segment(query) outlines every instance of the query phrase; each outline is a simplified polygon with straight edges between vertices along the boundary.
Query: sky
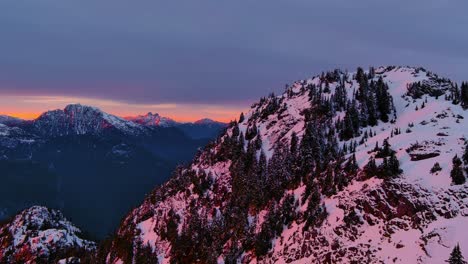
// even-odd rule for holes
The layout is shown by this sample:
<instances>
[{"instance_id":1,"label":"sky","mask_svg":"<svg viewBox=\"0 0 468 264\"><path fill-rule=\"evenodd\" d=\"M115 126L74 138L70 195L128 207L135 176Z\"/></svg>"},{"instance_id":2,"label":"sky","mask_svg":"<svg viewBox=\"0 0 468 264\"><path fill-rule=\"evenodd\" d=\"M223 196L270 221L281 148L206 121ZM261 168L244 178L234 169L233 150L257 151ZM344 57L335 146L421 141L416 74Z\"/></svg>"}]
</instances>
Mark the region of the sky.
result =
<instances>
[{"instance_id":1,"label":"sky","mask_svg":"<svg viewBox=\"0 0 468 264\"><path fill-rule=\"evenodd\" d=\"M323 71L340 68L352 71L358 66L404 65L421 66L457 81L468 80L468 0L387 1L365 0L356 1L270 0L241 1L207 0L187 1L131 0L86 0L74 1L52 0L1 0L0 5L0 113L32 119L43 111L60 108L70 103L89 104L118 115L125 116L154 112L183 121L191 121L205 117L226 121L234 119L262 96L283 91L285 84L319 74Z\"/></svg>"}]
</instances>

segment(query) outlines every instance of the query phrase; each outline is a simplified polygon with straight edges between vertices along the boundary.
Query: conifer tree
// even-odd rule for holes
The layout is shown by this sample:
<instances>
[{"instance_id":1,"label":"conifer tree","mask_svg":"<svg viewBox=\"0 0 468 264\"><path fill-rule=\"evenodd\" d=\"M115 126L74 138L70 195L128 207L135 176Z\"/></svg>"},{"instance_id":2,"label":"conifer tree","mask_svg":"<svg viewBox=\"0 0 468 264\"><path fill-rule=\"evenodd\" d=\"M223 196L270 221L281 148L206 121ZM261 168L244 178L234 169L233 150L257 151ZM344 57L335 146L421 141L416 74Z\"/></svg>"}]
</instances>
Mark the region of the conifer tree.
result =
<instances>
[{"instance_id":1,"label":"conifer tree","mask_svg":"<svg viewBox=\"0 0 468 264\"><path fill-rule=\"evenodd\" d=\"M345 165L344 170L349 173L354 174L356 173L359 167L358 167L355 154L353 154L348 160Z\"/></svg>"},{"instance_id":2,"label":"conifer tree","mask_svg":"<svg viewBox=\"0 0 468 264\"><path fill-rule=\"evenodd\" d=\"M343 143L342 153L343 152L345 155L348 151L348 147L346 143L347 142Z\"/></svg>"},{"instance_id":3,"label":"conifer tree","mask_svg":"<svg viewBox=\"0 0 468 264\"><path fill-rule=\"evenodd\" d=\"M388 122L389 120L389 115L391 112L391 96L388 91L388 86L384 82L382 78L380 77L376 84L376 90L377 108L379 112L380 116L380 120L384 122Z\"/></svg>"},{"instance_id":4,"label":"conifer tree","mask_svg":"<svg viewBox=\"0 0 468 264\"><path fill-rule=\"evenodd\" d=\"M461 252L459 244L457 244L452 251L448 260L446 260L447 263L452 264L467 264L468 262L465 261L463 256Z\"/></svg>"},{"instance_id":5,"label":"conifer tree","mask_svg":"<svg viewBox=\"0 0 468 264\"><path fill-rule=\"evenodd\" d=\"M374 67L370 67L369 70L368 78L371 79L375 77L375 69Z\"/></svg>"},{"instance_id":6,"label":"conifer tree","mask_svg":"<svg viewBox=\"0 0 468 264\"><path fill-rule=\"evenodd\" d=\"M452 102L453 104L457 104L460 103L461 98L461 94L460 89L459 89L457 84L456 84L452 87L451 92L451 96Z\"/></svg>"},{"instance_id":7,"label":"conifer tree","mask_svg":"<svg viewBox=\"0 0 468 264\"><path fill-rule=\"evenodd\" d=\"M367 127L369 118L369 113L367 105L367 103L361 103L360 106L360 125L363 127Z\"/></svg>"},{"instance_id":8,"label":"conifer tree","mask_svg":"<svg viewBox=\"0 0 468 264\"><path fill-rule=\"evenodd\" d=\"M290 151L293 156L295 156L297 154L298 148L298 144L299 140L296 133L297 132L293 132L291 136Z\"/></svg>"},{"instance_id":9,"label":"conifer tree","mask_svg":"<svg viewBox=\"0 0 468 264\"><path fill-rule=\"evenodd\" d=\"M402 172L401 168L400 170L400 165L398 160L395 154L395 152L392 152L388 162L389 169L391 173L391 176L395 176L401 174Z\"/></svg>"},{"instance_id":10,"label":"conifer tree","mask_svg":"<svg viewBox=\"0 0 468 264\"><path fill-rule=\"evenodd\" d=\"M365 102L367 98L368 92L368 80L367 76L364 72L362 68L358 67L356 75L356 81L358 82L359 86L358 90L356 94L356 99L360 101L361 102Z\"/></svg>"},{"instance_id":11,"label":"conifer tree","mask_svg":"<svg viewBox=\"0 0 468 264\"><path fill-rule=\"evenodd\" d=\"M390 145L388 141L388 139L384 139L384 141L382 147L383 148L378 149L378 151L376 155L376 158L382 158L387 157L391 155L396 151L392 150ZM376 146L377 148L377 145Z\"/></svg>"},{"instance_id":12,"label":"conifer tree","mask_svg":"<svg viewBox=\"0 0 468 264\"><path fill-rule=\"evenodd\" d=\"M255 183L256 189L255 187L256 194L254 194L253 202L255 206L260 207L265 203L268 197L266 197L265 193L267 192L263 186L267 186L268 175L268 171L267 160L265 153L261 150L260 155L258 162L256 175L255 180L256 185Z\"/></svg>"},{"instance_id":13,"label":"conifer tree","mask_svg":"<svg viewBox=\"0 0 468 264\"><path fill-rule=\"evenodd\" d=\"M371 177L375 176L378 172L378 169L374 158L372 157L370 157L369 161L364 167L364 171L367 177Z\"/></svg>"},{"instance_id":14,"label":"conifer tree","mask_svg":"<svg viewBox=\"0 0 468 264\"><path fill-rule=\"evenodd\" d=\"M335 92L333 99L335 103L336 110L339 111L346 109L347 95L347 94L344 83L342 84L340 84L336 87Z\"/></svg>"},{"instance_id":15,"label":"conifer tree","mask_svg":"<svg viewBox=\"0 0 468 264\"><path fill-rule=\"evenodd\" d=\"M253 125L248 127L246 131L245 138L247 140L251 140L257 135L258 131L256 124L254 123Z\"/></svg>"},{"instance_id":16,"label":"conifer tree","mask_svg":"<svg viewBox=\"0 0 468 264\"><path fill-rule=\"evenodd\" d=\"M323 189L325 195L330 195L335 194L336 190L336 188L334 180L334 173L333 166L329 164L329 166L327 166L326 174Z\"/></svg>"},{"instance_id":17,"label":"conifer tree","mask_svg":"<svg viewBox=\"0 0 468 264\"><path fill-rule=\"evenodd\" d=\"M356 79L358 83L360 83L364 80L365 76L364 70L360 67L358 67L356 72L356 76L355 80Z\"/></svg>"},{"instance_id":18,"label":"conifer tree","mask_svg":"<svg viewBox=\"0 0 468 264\"><path fill-rule=\"evenodd\" d=\"M459 185L464 184L466 180L463 171L462 166L462 162L458 156L456 154L455 156L452 160L453 167L450 174L452 179L452 183L455 185Z\"/></svg>"},{"instance_id":19,"label":"conifer tree","mask_svg":"<svg viewBox=\"0 0 468 264\"><path fill-rule=\"evenodd\" d=\"M377 125L377 110L376 101L375 97L373 93L369 93L367 101L368 120L368 125L373 126Z\"/></svg>"},{"instance_id":20,"label":"conifer tree","mask_svg":"<svg viewBox=\"0 0 468 264\"><path fill-rule=\"evenodd\" d=\"M254 143L257 150L260 150L262 146L262 138L260 133L256 133L258 134L256 135Z\"/></svg>"},{"instance_id":21,"label":"conifer tree","mask_svg":"<svg viewBox=\"0 0 468 264\"><path fill-rule=\"evenodd\" d=\"M312 151L312 147L311 147L313 139L313 130L310 125L306 124L306 126L304 134L299 147L299 153L300 157L299 166L302 175L305 176L311 172L313 168L314 164L314 154Z\"/></svg>"},{"instance_id":22,"label":"conifer tree","mask_svg":"<svg viewBox=\"0 0 468 264\"><path fill-rule=\"evenodd\" d=\"M466 109L468 108L468 82L463 82L461 86L461 100L462 106L465 110Z\"/></svg>"},{"instance_id":23,"label":"conifer tree","mask_svg":"<svg viewBox=\"0 0 468 264\"><path fill-rule=\"evenodd\" d=\"M435 173L442 170L442 169L439 163L437 161L433 166L430 171L430 173Z\"/></svg>"},{"instance_id":24,"label":"conifer tree","mask_svg":"<svg viewBox=\"0 0 468 264\"><path fill-rule=\"evenodd\" d=\"M325 87L323 91L323 93L330 93L331 92L329 83L327 80L325 83Z\"/></svg>"},{"instance_id":25,"label":"conifer tree","mask_svg":"<svg viewBox=\"0 0 468 264\"><path fill-rule=\"evenodd\" d=\"M348 140L358 135L359 135L360 122L359 113L356 106L356 101L354 101L349 105L351 105L347 111L343 121L344 125L343 129L340 134L342 140Z\"/></svg>"},{"instance_id":26,"label":"conifer tree","mask_svg":"<svg viewBox=\"0 0 468 264\"><path fill-rule=\"evenodd\" d=\"M270 187L274 197L278 197L281 195L282 189L287 182L291 179L291 165L290 155L288 147L284 144L280 142L275 148L272 156L268 164L268 179Z\"/></svg>"},{"instance_id":27,"label":"conifer tree","mask_svg":"<svg viewBox=\"0 0 468 264\"><path fill-rule=\"evenodd\" d=\"M466 166L468 166L468 142L465 146L465 151L463 157L464 163L465 161Z\"/></svg>"},{"instance_id":28,"label":"conifer tree","mask_svg":"<svg viewBox=\"0 0 468 264\"><path fill-rule=\"evenodd\" d=\"M245 119L244 114L242 111L239 118L239 123L242 123L244 120Z\"/></svg>"}]
</instances>

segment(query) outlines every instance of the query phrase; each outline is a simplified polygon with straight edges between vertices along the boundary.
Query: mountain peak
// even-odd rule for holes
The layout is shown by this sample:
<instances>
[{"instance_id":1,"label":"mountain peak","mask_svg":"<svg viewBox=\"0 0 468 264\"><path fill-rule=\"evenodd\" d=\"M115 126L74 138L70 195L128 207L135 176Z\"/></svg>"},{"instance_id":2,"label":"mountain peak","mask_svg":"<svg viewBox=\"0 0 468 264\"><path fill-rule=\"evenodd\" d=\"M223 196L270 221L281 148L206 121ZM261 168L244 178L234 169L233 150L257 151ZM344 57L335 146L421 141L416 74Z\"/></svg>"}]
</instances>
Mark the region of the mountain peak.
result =
<instances>
[{"instance_id":1,"label":"mountain peak","mask_svg":"<svg viewBox=\"0 0 468 264\"><path fill-rule=\"evenodd\" d=\"M161 116L157 113L155 113L153 114L152 112L148 112L146 116L151 117L158 117Z\"/></svg>"},{"instance_id":2,"label":"mountain peak","mask_svg":"<svg viewBox=\"0 0 468 264\"><path fill-rule=\"evenodd\" d=\"M216 121L208 118L204 118L199 120L198 120L193 123L198 124L207 124L220 123Z\"/></svg>"},{"instance_id":3,"label":"mountain peak","mask_svg":"<svg viewBox=\"0 0 468 264\"><path fill-rule=\"evenodd\" d=\"M96 243L83 239L81 231L64 217L60 211L50 209L40 206L34 206L24 210L17 215L10 221L0 227L0 262L11 263L25 263L48 262L50 257L54 257L59 256L68 258L71 257L79 257L77 252L88 252L96 249Z\"/></svg>"},{"instance_id":4,"label":"mountain peak","mask_svg":"<svg viewBox=\"0 0 468 264\"><path fill-rule=\"evenodd\" d=\"M106 113L95 107L78 104L71 104L66 106L62 111L60 109L48 111L43 114L33 121L33 125L41 134L58 135L67 135L74 134L79 135L100 133L105 130L112 129L127 134L140 133L142 129L141 127L134 123L113 115Z\"/></svg>"},{"instance_id":5,"label":"mountain peak","mask_svg":"<svg viewBox=\"0 0 468 264\"><path fill-rule=\"evenodd\" d=\"M458 240L467 250L468 240L460 231L468 223L466 197L468 193L461 166L468 166L468 153L463 162L457 158L466 153L468 98L460 99L468 87L464 84L463 92L452 82L422 68L412 67L388 66L348 72L337 70L292 83L281 95L264 97L247 112L239 123L233 121L218 139L199 153L191 164L177 171L169 181L152 192L140 207L133 210L123 222L117 234L116 242L126 239L129 246L139 243L151 245L155 255L165 263L183 260L183 262L298 263L352 263L356 262L377 263L443 263ZM112 262L131 262L125 254L119 254L119 249L114 247L109 254L115 256ZM453 180L452 171L457 168L458 183ZM199 236L211 237L208 242Z\"/></svg>"},{"instance_id":6,"label":"mountain peak","mask_svg":"<svg viewBox=\"0 0 468 264\"><path fill-rule=\"evenodd\" d=\"M142 115L125 117L126 120L131 121L138 124L146 126L156 126L169 127L176 126L177 122L172 119L165 117L161 116L157 113L148 112L146 115Z\"/></svg>"},{"instance_id":7,"label":"mountain peak","mask_svg":"<svg viewBox=\"0 0 468 264\"><path fill-rule=\"evenodd\" d=\"M92 111L101 113L104 111L102 111L98 108L92 106L84 105L78 103L76 104L71 104L67 105L64 109L64 112L73 112L88 111Z\"/></svg>"}]
</instances>

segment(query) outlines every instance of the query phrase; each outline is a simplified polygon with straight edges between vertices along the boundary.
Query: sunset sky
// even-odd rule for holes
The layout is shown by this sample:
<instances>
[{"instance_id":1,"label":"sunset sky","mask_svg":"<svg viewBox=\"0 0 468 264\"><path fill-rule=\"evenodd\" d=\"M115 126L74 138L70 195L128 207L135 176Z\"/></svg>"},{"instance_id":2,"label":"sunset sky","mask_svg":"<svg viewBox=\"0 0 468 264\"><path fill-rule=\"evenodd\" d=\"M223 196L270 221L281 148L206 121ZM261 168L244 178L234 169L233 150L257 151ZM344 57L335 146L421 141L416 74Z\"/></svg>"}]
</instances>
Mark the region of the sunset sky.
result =
<instances>
[{"instance_id":1,"label":"sunset sky","mask_svg":"<svg viewBox=\"0 0 468 264\"><path fill-rule=\"evenodd\" d=\"M0 113L31 118L46 110L60 108L70 103L89 104L121 116L141 114L151 111L183 121L190 121L205 117L226 121L234 119L252 103L271 92L281 92L287 83L317 74L324 70L339 68L354 70L357 66L402 65L422 66L458 81L468 79L468 32L467 1L391 1L290 1L262 0L245 2L241 1L164 1L143 0L139 1L103 0L60 1L56 0L27 1L0 0Z\"/></svg>"},{"instance_id":2,"label":"sunset sky","mask_svg":"<svg viewBox=\"0 0 468 264\"><path fill-rule=\"evenodd\" d=\"M0 96L0 115L5 115L12 116L24 119L34 119L47 110L62 109L67 105L78 103L86 105L95 106L106 112L114 114L123 117L145 114L149 112L158 113L163 116L172 118L178 121L187 122L195 121L208 117L212 119L224 122L228 122L237 118L240 112L244 111L248 108L243 106L243 104L237 105L225 105L193 103L161 103L157 104L139 103L131 103L123 101L85 97L53 96L5 95Z\"/></svg>"}]
</instances>

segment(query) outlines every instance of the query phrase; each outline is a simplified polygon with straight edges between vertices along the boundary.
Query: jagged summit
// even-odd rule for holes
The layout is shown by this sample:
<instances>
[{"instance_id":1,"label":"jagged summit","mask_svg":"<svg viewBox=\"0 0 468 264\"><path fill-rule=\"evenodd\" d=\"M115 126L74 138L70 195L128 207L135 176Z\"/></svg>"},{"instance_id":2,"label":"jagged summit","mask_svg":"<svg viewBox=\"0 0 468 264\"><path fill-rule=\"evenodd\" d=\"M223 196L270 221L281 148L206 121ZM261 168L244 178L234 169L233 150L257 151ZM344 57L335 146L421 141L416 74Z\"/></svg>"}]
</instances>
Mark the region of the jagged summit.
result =
<instances>
[{"instance_id":1,"label":"jagged summit","mask_svg":"<svg viewBox=\"0 0 468 264\"><path fill-rule=\"evenodd\" d=\"M21 212L10 221L0 226L0 262L5 263L54 263L58 260L73 257L80 257L96 248L96 244L83 238L80 230L65 218L60 211L50 209L40 206L34 206Z\"/></svg>"},{"instance_id":2,"label":"jagged summit","mask_svg":"<svg viewBox=\"0 0 468 264\"><path fill-rule=\"evenodd\" d=\"M462 251L468 252L468 241L461 231L468 222L467 205L468 187L463 181L467 175L463 168L468 166L467 131L468 86L464 84L459 88L457 84L421 68L391 66L357 70L352 73L336 70L290 84L282 95L264 97L236 122L232 122L226 132L197 156L193 163L177 171L172 179L155 191L123 221L109 255L111 263L129 263L139 258L156 258L165 263L175 262L236 263L444 263L452 247L459 241Z\"/></svg>"},{"instance_id":3,"label":"jagged summit","mask_svg":"<svg viewBox=\"0 0 468 264\"><path fill-rule=\"evenodd\" d=\"M142 115L125 117L125 119L142 125L149 126L175 127L179 126L188 125L200 125L225 124L208 118L204 118L193 122L178 122L170 118L161 116L157 113L150 112L145 115Z\"/></svg>"},{"instance_id":4,"label":"jagged summit","mask_svg":"<svg viewBox=\"0 0 468 264\"><path fill-rule=\"evenodd\" d=\"M169 127L174 126L178 123L177 122L169 118L160 116L158 113L154 113L150 112L145 115L141 115L133 117L125 117L125 119L136 123L141 125L150 126L156 126Z\"/></svg>"},{"instance_id":5,"label":"jagged summit","mask_svg":"<svg viewBox=\"0 0 468 264\"><path fill-rule=\"evenodd\" d=\"M215 121L207 118L203 119L193 122L178 122L170 118L160 116L159 114L150 112L149 114L132 117L125 117L125 119L146 127L156 127L177 128L183 131L185 134L194 139L200 139L211 138L215 137L225 128L227 124L220 122Z\"/></svg>"},{"instance_id":6,"label":"jagged summit","mask_svg":"<svg viewBox=\"0 0 468 264\"><path fill-rule=\"evenodd\" d=\"M113 129L125 134L135 134L143 132L141 127L134 123L104 112L97 108L89 106L85 106L80 104L72 104L67 106L62 110L59 109L46 112L33 121L33 127L42 134L53 135L66 135L75 134L77 135L101 133L105 130Z\"/></svg>"},{"instance_id":7,"label":"jagged summit","mask_svg":"<svg viewBox=\"0 0 468 264\"><path fill-rule=\"evenodd\" d=\"M41 135L54 136L101 134L110 131L122 133L128 135L135 135L151 133L149 130L155 127L172 128L174 127L179 128L189 136L196 139L203 138L211 138L215 135L227 125L207 118L191 123L180 123L170 118L161 116L157 113L150 112L145 115L131 116L122 118L105 112L96 107L78 104L71 104L62 109L52 110L45 112L34 120L29 121L7 116L0 116L0 123L10 127L19 127L28 129L32 127L31 133L36 133Z\"/></svg>"}]
</instances>

